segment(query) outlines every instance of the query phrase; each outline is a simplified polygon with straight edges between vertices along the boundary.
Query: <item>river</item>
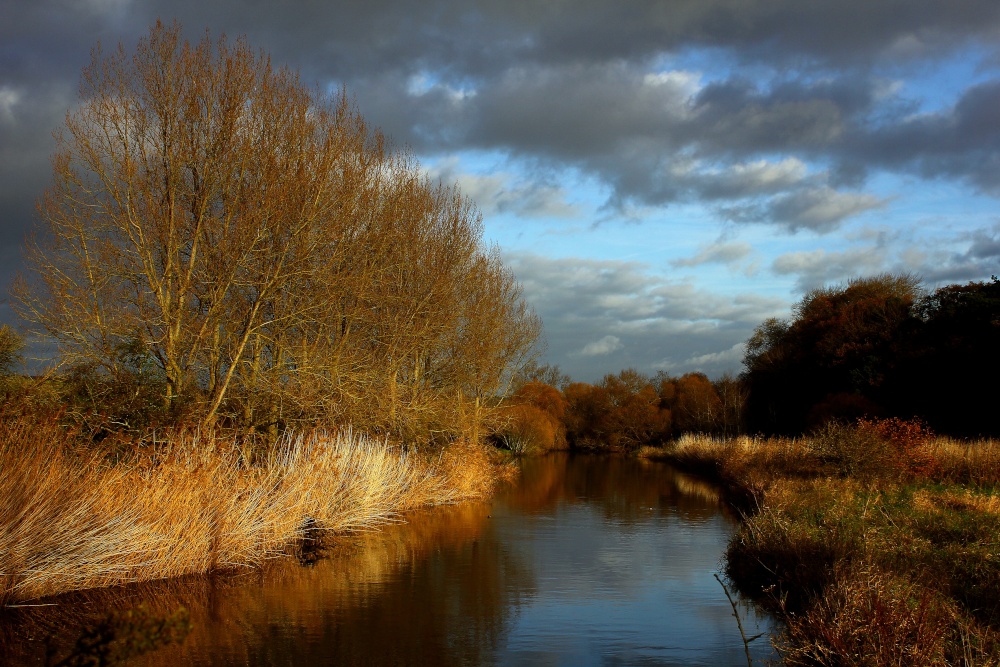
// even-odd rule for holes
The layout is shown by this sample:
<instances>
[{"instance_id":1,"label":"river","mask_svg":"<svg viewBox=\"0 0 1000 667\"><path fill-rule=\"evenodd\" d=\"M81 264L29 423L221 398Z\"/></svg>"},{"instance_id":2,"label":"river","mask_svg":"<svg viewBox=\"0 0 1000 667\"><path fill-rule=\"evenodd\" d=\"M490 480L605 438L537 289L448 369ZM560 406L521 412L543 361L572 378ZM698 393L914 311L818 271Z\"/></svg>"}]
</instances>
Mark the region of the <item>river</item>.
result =
<instances>
[{"instance_id":1,"label":"river","mask_svg":"<svg viewBox=\"0 0 1000 667\"><path fill-rule=\"evenodd\" d=\"M153 611L166 612L183 605L190 611L193 629L185 642L133 661L151 667L189 665L747 665L744 647L730 604L715 577L725 545L737 526L734 517L725 510L714 487L662 463L617 457L556 454L523 460L520 482L491 500L417 512L378 532L342 537L327 557L307 566L291 560L278 561L262 571L236 576L185 579L60 598L58 607L25 609L0 621L0 648L14 664L39 664L43 636L64 638L109 609L124 609L143 601ZM747 635L771 631L774 622L740 603L739 610ZM755 661L773 656L767 636L750 644Z\"/></svg>"}]
</instances>

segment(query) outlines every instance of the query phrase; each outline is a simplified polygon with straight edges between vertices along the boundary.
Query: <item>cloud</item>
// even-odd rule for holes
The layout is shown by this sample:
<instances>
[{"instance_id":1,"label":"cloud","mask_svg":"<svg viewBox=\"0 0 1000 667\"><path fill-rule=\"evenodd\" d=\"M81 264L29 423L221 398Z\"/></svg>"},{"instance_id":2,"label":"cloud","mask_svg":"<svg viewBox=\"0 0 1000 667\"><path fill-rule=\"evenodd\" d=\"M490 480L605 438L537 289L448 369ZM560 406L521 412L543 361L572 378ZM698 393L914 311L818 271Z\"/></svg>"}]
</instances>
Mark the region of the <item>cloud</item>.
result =
<instances>
[{"instance_id":1,"label":"cloud","mask_svg":"<svg viewBox=\"0 0 1000 667\"><path fill-rule=\"evenodd\" d=\"M0 122L8 124L12 124L16 122L16 109L23 96L21 91L12 86L0 86Z\"/></svg>"},{"instance_id":2,"label":"cloud","mask_svg":"<svg viewBox=\"0 0 1000 667\"><path fill-rule=\"evenodd\" d=\"M995 112L1000 102L1000 79L995 78L964 90L954 104L942 110L908 115L891 115L881 123L858 124L831 155L848 163L865 164L869 167L900 171L928 178L955 178L966 182L983 192L1000 197L1000 119Z\"/></svg>"},{"instance_id":3,"label":"cloud","mask_svg":"<svg viewBox=\"0 0 1000 667\"><path fill-rule=\"evenodd\" d=\"M780 255L772 262L772 270L779 275L791 275L796 277L796 289L800 292L804 292L838 282L843 282L851 278L883 272L886 267L886 256L883 250L876 247L869 247L838 252L821 249L810 251L798 251Z\"/></svg>"},{"instance_id":4,"label":"cloud","mask_svg":"<svg viewBox=\"0 0 1000 667\"><path fill-rule=\"evenodd\" d=\"M487 174L471 173L463 170L459 158L452 156L442 160L428 170L429 177L445 184L456 184L463 194L476 202L484 216L488 217L495 214L510 213L523 217L536 218L566 218L580 215L579 208L568 202L568 193L558 185L538 179L532 180L510 172L495 170Z\"/></svg>"},{"instance_id":5,"label":"cloud","mask_svg":"<svg viewBox=\"0 0 1000 667\"><path fill-rule=\"evenodd\" d=\"M597 341L589 343L577 354L581 356L591 357L596 356L604 356L621 349L624 347L620 339L616 336L608 335Z\"/></svg>"},{"instance_id":6,"label":"cloud","mask_svg":"<svg viewBox=\"0 0 1000 667\"><path fill-rule=\"evenodd\" d=\"M736 368L742 364L746 347L744 342L740 342L725 350L720 351L694 355L682 360L678 360L669 358L661 360L653 364L654 368L677 374L681 374L692 369L725 367L731 369ZM735 373L735 369L728 372Z\"/></svg>"},{"instance_id":7,"label":"cloud","mask_svg":"<svg viewBox=\"0 0 1000 667\"><path fill-rule=\"evenodd\" d=\"M812 235L783 238L798 231L850 231L870 212L885 209L886 225L903 225L895 204L923 185L955 189L940 206L955 209L970 190L1000 198L1000 4L993 0L810 0L640 0L468 1L385 2L306 3L293 12L281 3L187 0L34 1L5 3L0 65L0 256L13 258L33 215L34 201L48 183L51 134L74 101L79 72L98 38L108 51L122 40L128 50L158 16L177 17L193 40L205 29L241 36L270 53L274 63L301 70L303 81L327 90L348 89L368 121L431 165L431 171L477 201L487 216L501 214L525 220L525 230L536 230L550 218L574 216L584 228L591 199L608 198L599 214L616 225L626 217L670 228L699 248L691 257L674 260L673 267L732 266L752 255L770 267L778 287L741 284L714 291L671 280L640 263L517 255L514 266L547 323L552 353L583 374L597 373L606 356L567 356L611 335L622 344L614 355L646 369L658 361L724 367L731 351L762 318L779 312L784 300L770 296L793 283L796 290L873 271L915 267L934 280L973 279L996 265L1000 232L984 215L958 223L944 245L894 239L881 246L853 238L839 249L808 247ZM690 230L726 224L729 241L706 244ZM481 155L497 156L495 169L468 167ZM0 270L0 284L18 267L13 259ZM888 192L901 181L906 192ZM608 248L591 248L598 259ZM587 242L576 238L572 253Z\"/></svg>"},{"instance_id":8,"label":"cloud","mask_svg":"<svg viewBox=\"0 0 1000 667\"><path fill-rule=\"evenodd\" d=\"M836 227L842 220L869 210L885 206L886 201L869 194L838 192L830 188L825 187L800 191L780 197L769 205L769 218L793 231L804 227L816 231L829 231Z\"/></svg>"},{"instance_id":9,"label":"cloud","mask_svg":"<svg viewBox=\"0 0 1000 667\"><path fill-rule=\"evenodd\" d=\"M998 267L1000 256L1000 222L987 227L980 228L948 238L947 236L932 244L921 244L906 248L899 264L918 274L928 288L935 288L946 284L988 280L989 276L999 274Z\"/></svg>"},{"instance_id":10,"label":"cloud","mask_svg":"<svg viewBox=\"0 0 1000 667\"><path fill-rule=\"evenodd\" d=\"M723 353L746 340L758 324L768 317L786 315L789 305L786 300L747 293L729 295L701 289L689 283L673 281L643 263L581 258L554 259L527 253L506 253L505 259L523 285L525 297L542 318L549 345L548 362L557 364L577 380L592 381L626 366L650 373L665 368L663 360L670 360L671 372L701 371L714 375L738 370L740 357ZM615 366L606 365L612 352Z\"/></svg>"},{"instance_id":11,"label":"cloud","mask_svg":"<svg viewBox=\"0 0 1000 667\"><path fill-rule=\"evenodd\" d=\"M722 242L703 247L695 256L688 258L673 260L670 265L677 267L693 267L709 263L733 264L746 257L752 252L752 246L744 242Z\"/></svg>"},{"instance_id":12,"label":"cloud","mask_svg":"<svg viewBox=\"0 0 1000 667\"><path fill-rule=\"evenodd\" d=\"M885 204L880 198L861 192L840 192L825 169L811 169L807 160L823 150L838 159L838 179L852 172L848 165L857 162L844 147L844 136L857 131L878 100L891 96L881 78L865 77L806 83L779 80L767 86L736 79L705 85L698 74L685 70L650 72L623 62L518 66L479 83L474 94L458 95L443 81L423 86L415 93L399 93L392 101L392 81L380 80L374 91L378 107L395 109L388 121L395 134L419 147L500 151L531 166L536 175L571 165L610 187L609 207L621 215L633 205L644 207L686 202L716 203L722 219L778 225L792 232L802 228L828 233L850 216ZM548 201L550 192L534 191ZM776 151L794 153L774 158Z\"/></svg>"},{"instance_id":13,"label":"cloud","mask_svg":"<svg viewBox=\"0 0 1000 667\"><path fill-rule=\"evenodd\" d=\"M0 84L9 93L27 82L75 79L95 36L134 39L157 16L177 16L194 38L205 25L234 34L245 33L276 60L303 69L303 80L348 87L368 117L398 142L428 154L474 150L503 151L541 173L576 168L611 188L610 203L620 214L629 208L689 202L718 203L721 220L749 220L789 230L831 231L845 218L881 204L874 196L859 191L871 167L963 179L983 190L1000 194L1000 122L996 118L1000 82L988 81L963 92L951 111L919 118L902 99L903 83L873 71L880 62L895 74L907 64L974 45L988 51L1000 26L1000 10L992 0L970 0L957 8L936 0L914 0L904 6L887 3L779 0L766 5L719 0L635 1L624 7L605 0L582 0L568 15L561 3L546 5L430 0L419 13L399 0L377 4L315 5L300 13L258 2L254 12L233 11L235 4L160 0L145 4L100 0L69 6L43 0L12 8L10 39ZM464 181L485 209L535 216L571 214L554 183L527 184L516 178L478 182L471 176ZM682 59L697 49L712 49L703 72ZM23 36L44 31L57 36L43 53ZM710 78L713 64L726 75ZM80 26L95 27L82 37Z\"/></svg>"},{"instance_id":14,"label":"cloud","mask_svg":"<svg viewBox=\"0 0 1000 667\"><path fill-rule=\"evenodd\" d=\"M806 228L819 234L833 231L846 219L870 210L885 207L888 201L866 193L841 192L825 187L808 187L775 197L763 204L741 204L720 208L721 213L732 222L743 223L774 223L793 233Z\"/></svg>"},{"instance_id":15,"label":"cloud","mask_svg":"<svg viewBox=\"0 0 1000 667\"><path fill-rule=\"evenodd\" d=\"M979 229L972 232L971 237L972 242L966 254L966 258L972 258L978 260L996 259L1000 257L1000 222L989 229Z\"/></svg>"}]
</instances>

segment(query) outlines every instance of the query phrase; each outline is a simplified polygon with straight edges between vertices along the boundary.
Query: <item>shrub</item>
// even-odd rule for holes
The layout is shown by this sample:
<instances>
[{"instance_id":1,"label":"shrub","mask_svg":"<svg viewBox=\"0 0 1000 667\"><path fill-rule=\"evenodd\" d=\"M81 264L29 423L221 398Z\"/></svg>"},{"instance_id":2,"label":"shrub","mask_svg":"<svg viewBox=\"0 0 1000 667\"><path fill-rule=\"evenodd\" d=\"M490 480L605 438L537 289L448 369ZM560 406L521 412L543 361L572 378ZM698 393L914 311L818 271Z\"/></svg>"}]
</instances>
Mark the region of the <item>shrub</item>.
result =
<instances>
[{"instance_id":1,"label":"shrub","mask_svg":"<svg viewBox=\"0 0 1000 667\"><path fill-rule=\"evenodd\" d=\"M896 481L918 477L928 477L940 474L941 466L931 451L929 446L932 433L920 420L902 420L898 418L880 419L867 419L863 418L850 425L839 422L829 422L812 433L810 444L814 452L826 461L834 464L841 474L866 481L880 479Z\"/></svg>"},{"instance_id":2,"label":"shrub","mask_svg":"<svg viewBox=\"0 0 1000 667\"><path fill-rule=\"evenodd\" d=\"M946 647L955 613L953 606L927 589L902 578L894 577L869 568L841 574L816 603L800 615L787 617L787 627L782 638L784 665L918 666L951 664L946 660Z\"/></svg>"},{"instance_id":3,"label":"shrub","mask_svg":"<svg viewBox=\"0 0 1000 667\"><path fill-rule=\"evenodd\" d=\"M894 417L885 419L858 419L856 428L860 434L872 434L891 444L896 455L896 468L911 477L931 477L941 474L941 466L929 448L933 435L932 431L919 419L904 420Z\"/></svg>"},{"instance_id":4,"label":"shrub","mask_svg":"<svg viewBox=\"0 0 1000 667\"><path fill-rule=\"evenodd\" d=\"M508 407L505 424L493 435L498 445L516 454L522 454L534 451L544 451L560 448L565 441L565 435L561 431L560 426L550 414L532 405L525 404Z\"/></svg>"}]
</instances>

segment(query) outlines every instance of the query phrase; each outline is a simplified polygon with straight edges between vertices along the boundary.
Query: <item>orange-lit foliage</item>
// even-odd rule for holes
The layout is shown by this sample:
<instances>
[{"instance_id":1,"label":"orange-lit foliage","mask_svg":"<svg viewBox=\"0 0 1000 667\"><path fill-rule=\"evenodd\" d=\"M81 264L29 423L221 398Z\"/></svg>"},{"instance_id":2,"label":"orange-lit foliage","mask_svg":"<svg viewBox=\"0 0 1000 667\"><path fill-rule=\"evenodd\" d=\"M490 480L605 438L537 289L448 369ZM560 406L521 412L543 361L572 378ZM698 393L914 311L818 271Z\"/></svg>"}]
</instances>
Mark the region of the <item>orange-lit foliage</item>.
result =
<instances>
[{"instance_id":1,"label":"orange-lit foliage","mask_svg":"<svg viewBox=\"0 0 1000 667\"><path fill-rule=\"evenodd\" d=\"M530 404L511 405L505 412L506 419L504 425L496 435L501 446L515 453L525 453L533 451L544 451L562 448L565 438L564 429L549 414ZM557 431L562 436L562 442L557 441Z\"/></svg>"},{"instance_id":2,"label":"orange-lit foliage","mask_svg":"<svg viewBox=\"0 0 1000 667\"><path fill-rule=\"evenodd\" d=\"M566 410L566 401L557 389L542 382L533 381L525 384L515 392L510 405L503 412L501 416L502 425L494 435L500 445L517 453L532 451L562 449L566 447L566 427L564 421Z\"/></svg>"},{"instance_id":3,"label":"orange-lit foliage","mask_svg":"<svg viewBox=\"0 0 1000 667\"><path fill-rule=\"evenodd\" d=\"M513 402L531 405L548 414L560 422L565 419L566 407L566 400L558 389L542 382L532 381L522 386L513 396Z\"/></svg>"},{"instance_id":4,"label":"orange-lit foliage","mask_svg":"<svg viewBox=\"0 0 1000 667\"><path fill-rule=\"evenodd\" d=\"M941 465L929 448L934 433L919 419L904 420L895 417L886 419L858 419L857 430L862 434L872 434L889 443L898 455L894 464L902 473L912 476L927 477L938 476L941 472Z\"/></svg>"},{"instance_id":5,"label":"orange-lit foliage","mask_svg":"<svg viewBox=\"0 0 1000 667\"><path fill-rule=\"evenodd\" d=\"M564 393L567 404L566 426L568 440L573 447L599 447L606 442L606 433L608 418L611 408L610 401L606 391L600 387L584 383L575 382L565 386Z\"/></svg>"},{"instance_id":6,"label":"orange-lit foliage","mask_svg":"<svg viewBox=\"0 0 1000 667\"><path fill-rule=\"evenodd\" d=\"M725 407L716 387L703 373L688 373L679 378L662 377L660 381L659 392L661 408L670 410L673 418L673 431L678 434L689 432L720 433L726 430L727 417ZM739 408L733 407L738 412Z\"/></svg>"},{"instance_id":7,"label":"orange-lit foliage","mask_svg":"<svg viewBox=\"0 0 1000 667\"><path fill-rule=\"evenodd\" d=\"M711 432L716 430L722 419L722 403L713 385L703 373L688 373L677 380L677 395L674 414L678 430L684 432Z\"/></svg>"},{"instance_id":8,"label":"orange-lit foliage","mask_svg":"<svg viewBox=\"0 0 1000 667\"><path fill-rule=\"evenodd\" d=\"M662 407L659 395L649 378L632 369L627 369L616 375L606 375L598 386L574 382L566 387L567 414L566 421L569 441L574 447L623 450L630 451L644 445L661 443L671 436L671 411Z\"/></svg>"}]
</instances>

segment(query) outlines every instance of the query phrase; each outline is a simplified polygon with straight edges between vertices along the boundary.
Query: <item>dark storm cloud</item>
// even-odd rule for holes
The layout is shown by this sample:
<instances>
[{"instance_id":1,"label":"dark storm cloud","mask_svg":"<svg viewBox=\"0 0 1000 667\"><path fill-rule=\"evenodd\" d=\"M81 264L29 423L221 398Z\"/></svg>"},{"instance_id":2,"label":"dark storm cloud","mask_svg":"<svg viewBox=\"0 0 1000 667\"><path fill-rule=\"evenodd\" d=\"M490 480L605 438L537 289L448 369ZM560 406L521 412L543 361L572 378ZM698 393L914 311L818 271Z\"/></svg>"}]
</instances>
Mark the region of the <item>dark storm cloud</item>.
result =
<instances>
[{"instance_id":1,"label":"dark storm cloud","mask_svg":"<svg viewBox=\"0 0 1000 667\"><path fill-rule=\"evenodd\" d=\"M548 214L566 209L557 188L548 187L544 175L570 167L608 187L613 207L668 205L677 202L708 204L721 220L773 224L781 231L830 232L845 219L884 206L885 201L865 191L869 175L877 170L958 181L1000 196L1000 77L1000 6L996 0L630 0L477 1L411 0L274 2L269 0L0 0L0 272L16 269L15 249L30 223L34 201L47 183L52 133L73 101L80 70L97 40L110 47L122 40L129 49L157 17L180 20L189 38L198 39L204 30L240 35L322 87L346 85L368 119L419 153L434 156L470 149L499 152L535 169L543 186L502 180L478 182L493 209ZM895 92L890 84L957 54L983 61L978 83L932 103L934 111L918 113L920 91ZM801 285L869 264L865 256L825 257L775 262L778 274L801 276ZM572 348L627 352L629 332L607 331ZM996 231L969 240L970 261L995 260Z\"/></svg>"},{"instance_id":2,"label":"dark storm cloud","mask_svg":"<svg viewBox=\"0 0 1000 667\"><path fill-rule=\"evenodd\" d=\"M803 1L797 0L684 0L617 3L567 0L547 4L551 11L540 19L538 52L552 58L637 58L666 49L676 49L694 45L736 50L743 59L793 61L808 58L827 64L866 64L877 58L923 57L941 52L972 37L986 42L995 37L1000 7L988 0L959 0L953 3L936 0L844 0Z\"/></svg>"},{"instance_id":3,"label":"dark storm cloud","mask_svg":"<svg viewBox=\"0 0 1000 667\"><path fill-rule=\"evenodd\" d=\"M865 163L870 166L908 171L927 177L947 177L965 180L982 191L995 195L1000 194L1000 110L1000 79L970 87L953 106L943 111L909 116L872 127L858 126L839 150L848 161Z\"/></svg>"},{"instance_id":4,"label":"dark storm cloud","mask_svg":"<svg viewBox=\"0 0 1000 667\"><path fill-rule=\"evenodd\" d=\"M516 63L579 63L642 60L691 47L713 47L731 51L738 60L801 64L804 60L827 66L867 65L877 60L929 57L974 40L988 45L996 37L1000 8L993 0L812 0L635 0L625 3L602 0L558 0L554 1L430 0L416 4L406 0L382 0L378 2L307 0L293 3L264 0L154 0L139 3L126 0L4 0L6 33L22 36L20 44L28 44L40 34L61 34L64 44L47 44L55 50L72 41L90 45L98 35L142 31L154 17L177 18L194 34L206 26L233 34L245 33L277 57L322 76L355 78L388 71L449 70L464 76L489 76Z\"/></svg>"},{"instance_id":5,"label":"dark storm cloud","mask_svg":"<svg viewBox=\"0 0 1000 667\"><path fill-rule=\"evenodd\" d=\"M556 164L573 164L598 177L613 188L611 204L622 207L631 202L652 206L680 201L751 200L731 208L745 213L724 216L732 221L773 222L793 230L805 228L821 232L833 230L841 220L879 204L869 195L833 191L824 173L808 178L806 163L790 157L772 163L758 158L745 164L739 159L798 152L808 155L835 150L873 108L879 82L865 78L852 82L804 84L780 82L768 89L737 80L699 88L698 76L680 71L651 75L619 63L510 70L491 85L472 91L458 91L441 82L415 94L400 94L393 104L386 100L378 107L405 110L410 122L409 143L418 147L503 148L512 154ZM362 92L369 99L387 94Z\"/></svg>"},{"instance_id":6,"label":"dark storm cloud","mask_svg":"<svg viewBox=\"0 0 1000 667\"><path fill-rule=\"evenodd\" d=\"M474 148L496 149L554 165L574 164L612 185L616 200L656 205L682 199L738 198L759 193L727 190L726 182L711 184L711 172L701 175L702 185L673 181L675 155L684 152L707 161L749 161L775 152L836 161L837 175L861 173L858 164L878 164L928 175L948 175L993 188L998 146L975 143L984 130L995 131L988 112L995 90L970 90L950 118L870 129L866 120L880 108L872 66L910 62L974 45L989 51L1000 30L1000 7L994 0L950 2L942 0L810 2L795 0L649 0L618 3L605 0L478 2L431 0L417 6L405 1L279 3L251 0L225 2L97 0L4 1L2 84L23 87L32 98L35 86L74 83L92 45L100 38L108 46L123 38L130 46L156 17L180 20L193 39L205 28L246 36L278 61L302 70L306 80L348 85L368 117L398 141L425 153ZM756 82L739 73L696 89L682 79L650 81L648 75L655 59L711 46L738 72L744 62L762 66L774 82ZM414 77L431 77L429 88L413 95ZM25 133L37 135L50 119L41 115ZM779 225L818 228L814 223L781 219ZM812 185L838 187L838 181ZM778 76L791 63L791 74Z\"/></svg>"}]
</instances>

